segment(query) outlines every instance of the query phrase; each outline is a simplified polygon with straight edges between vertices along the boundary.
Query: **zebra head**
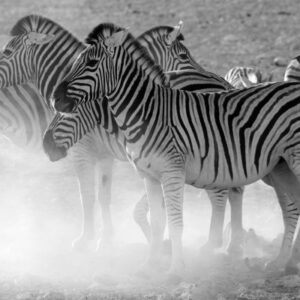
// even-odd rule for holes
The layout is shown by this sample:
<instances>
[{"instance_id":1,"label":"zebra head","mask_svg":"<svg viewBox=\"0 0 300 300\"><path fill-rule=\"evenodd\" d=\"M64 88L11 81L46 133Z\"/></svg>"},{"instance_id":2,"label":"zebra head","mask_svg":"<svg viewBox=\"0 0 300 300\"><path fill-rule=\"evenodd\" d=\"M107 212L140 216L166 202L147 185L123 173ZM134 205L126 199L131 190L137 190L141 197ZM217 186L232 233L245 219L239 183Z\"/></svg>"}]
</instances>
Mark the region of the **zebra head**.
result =
<instances>
[{"instance_id":1,"label":"zebra head","mask_svg":"<svg viewBox=\"0 0 300 300\"><path fill-rule=\"evenodd\" d=\"M75 111L79 104L90 101L101 99L106 95L110 94L116 86L118 70L123 67L120 65L116 66L113 61L113 57L118 54L118 49L126 36L127 32L126 30L115 25L105 23L98 26L90 33L86 40L89 46L79 55L68 74L55 90L53 94L53 105L56 111L70 113Z\"/></svg>"},{"instance_id":2,"label":"zebra head","mask_svg":"<svg viewBox=\"0 0 300 300\"><path fill-rule=\"evenodd\" d=\"M38 15L29 15L19 20L14 26L11 31L12 38L4 48L0 55L0 88L32 81L37 87L49 106L49 99L55 87L62 79L68 71L78 55L85 48L85 44L81 42L70 33L58 24L51 20Z\"/></svg>"},{"instance_id":3,"label":"zebra head","mask_svg":"<svg viewBox=\"0 0 300 300\"><path fill-rule=\"evenodd\" d=\"M192 56L189 51L183 43L184 37L181 31L183 24L181 20L178 25L173 27L169 26L161 26L155 27L151 29L140 35L137 39L141 45L143 45L147 50L152 59L159 65L161 66L164 71L183 70L189 70L194 69L202 71L203 69L195 60Z\"/></svg>"},{"instance_id":4,"label":"zebra head","mask_svg":"<svg viewBox=\"0 0 300 300\"><path fill-rule=\"evenodd\" d=\"M21 84L33 79L35 69L34 62L34 52L40 47L51 44L55 37L51 32L40 32L36 27L41 17L37 16L28 16L18 21L11 31L12 38L4 47L0 54L0 88L5 88L12 85Z\"/></svg>"},{"instance_id":5,"label":"zebra head","mask_svg":"<svg viewBox=\"0 0 300 300\"><path fill-rule=\"evenodd\" d=\"M98 102L95 101L80 105L76 113L72 114L68 114L56 113L52 121L45 132L43 140L43 148L45 152L48 156L51 161L56 161L65 157L69 148L70 148L79 141L82 137L95 128L98 123L101 123L99 115L100 108ZM108 123L106 123L102 126L108 131L112 130L110 131L116 130L104 126Z\"/></svg>"}]
</instances>

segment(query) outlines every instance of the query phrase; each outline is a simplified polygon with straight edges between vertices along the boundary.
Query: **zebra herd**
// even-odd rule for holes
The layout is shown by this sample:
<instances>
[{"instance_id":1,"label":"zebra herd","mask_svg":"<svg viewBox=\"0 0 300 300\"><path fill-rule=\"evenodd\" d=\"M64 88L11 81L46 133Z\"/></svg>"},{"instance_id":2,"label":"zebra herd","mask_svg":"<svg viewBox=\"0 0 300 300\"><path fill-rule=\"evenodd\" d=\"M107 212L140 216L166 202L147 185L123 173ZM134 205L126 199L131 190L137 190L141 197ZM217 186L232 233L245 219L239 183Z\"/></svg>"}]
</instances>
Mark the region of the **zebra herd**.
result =
<instances>
[{"instance_id":1,"label":"zebra herd","mask_svg":"<svg viewBox=\"0 0 300 300\"><path fill-rule=\"evenodd\" d=\"M181 29L182 23L175 27L165 26L156 27L135 38L125 29L109 23L100 24L87 37L85 43L81 42L69 32L53 21L38 15L30 15L19 20L11 31L11 39L0 54L0 88L1 98L0 127L3 133L24 148L42 145L51 161L56 161L70 154L80 187L83 215L83 225L81 234L74 242L74 247L86 247L87 241L94 238L93 210L96 196L94 187L99 174L100 201L103 224L102 243L109 243L113 230L110 208L112 169L114 159L129 161L144 180L146 193L136 205L134 216L149 243L149 256L144 267L145 271L159 266L166 215L172 247L172 258L169 272L170 278L181 276L184 267L182 248L183 220L183 189L185 183L206 190L213 206L209 236L206 248L210 250L221 246L226 200L230 200L231 207L232 238L228 251L234 254L241 254L243 237L242 216L243 186L261 179L274 188L282 211L285 228L283 241L278 257L268 265L272 268L286 267L287 272L297 272L297 263L300 259L300 234L293 241L299 215L300 203L298 183L300 179L299 153L300 147L300 110L298 96L300 91L298 58L294 59L288 67L284 78L285 82L269 83L270 78L264 78L258 70L247 68L234 68L223 78L206 70L197 64L184 44ZM150 210L150 224L146 217Z\"/></svg>"}]
</instances>

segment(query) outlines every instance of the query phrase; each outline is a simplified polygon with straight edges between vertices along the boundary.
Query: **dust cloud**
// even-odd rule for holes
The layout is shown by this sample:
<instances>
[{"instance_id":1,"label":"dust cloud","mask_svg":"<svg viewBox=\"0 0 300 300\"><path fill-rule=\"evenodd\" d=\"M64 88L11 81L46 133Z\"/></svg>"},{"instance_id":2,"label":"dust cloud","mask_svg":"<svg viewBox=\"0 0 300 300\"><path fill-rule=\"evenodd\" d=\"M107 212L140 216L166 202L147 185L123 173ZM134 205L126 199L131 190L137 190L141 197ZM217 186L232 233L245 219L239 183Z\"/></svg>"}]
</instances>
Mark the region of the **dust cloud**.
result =
<instances>
[{"instance_id":1,"label":"dust cloud","mask_svg":"<svg viewBox=\"0 0 300 300\"><path fill-rule=\"evenodd\" d=\"M26 153L1 137L1 178L0 241L0 267L2 278L12 276L15 281L30 285L37 282L41 285L45 282L55 284L59 283L65 287L69 285L75 288L97 286L114 289L119 282L131 282L133 277L135 287L138 281L134 276L147 256L147 243L140 230L134 222L132 215L135 204L144 193L143 184L129 164L124 162L117 162L114 168L112 198L111 208L114 228L114 240L111 246L96 252L96 241L89 243L89 251L77 252L72 249L72 241L80 235L82 219L77 181L68 158L52 164L40 150L35 153ZM281 212L272 189L260 182L246 188L244 206L244 229L253 228L260 242L252 245L248 245L246 256L262 256L266 254L266 248L283 230ZM201 256L199 249L207 240L211 208L205 191L186 186L184 209L184 238L185 254L188 271L192 272L193 276L202 274L201 268L196 267ZM99 203L95 207L97 233L100 238L101 219ZM229 213L227 208L225 224L229 222ZM279 249L279 242L275 254Z\"/></svg>"}]
</instances>

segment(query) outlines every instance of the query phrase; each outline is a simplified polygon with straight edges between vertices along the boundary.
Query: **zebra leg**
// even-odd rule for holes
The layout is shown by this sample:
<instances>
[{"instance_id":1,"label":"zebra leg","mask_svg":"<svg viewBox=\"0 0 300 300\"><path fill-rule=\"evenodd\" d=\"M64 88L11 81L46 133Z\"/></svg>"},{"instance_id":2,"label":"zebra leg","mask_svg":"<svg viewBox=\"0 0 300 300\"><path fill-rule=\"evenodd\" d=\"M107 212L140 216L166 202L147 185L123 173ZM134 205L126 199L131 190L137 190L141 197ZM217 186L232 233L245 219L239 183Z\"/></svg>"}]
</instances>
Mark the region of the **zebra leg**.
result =
<instances>
[{"instance_id":1,"label":"zebra leg","mask_svg":"<svg viewBox=\"0 0 300 300\"><path fill-rule=\"evenodd\" d=\"M273 180L274 186L282 188L287 196L282 199L288 199L288 201L285 200L286 214L285 218L290 225L290 229L285 229L285 235L281 249L285 253L279 256L284 257L283 262L289 261L286 264L286 272L295 273L298 269L297 264L300 260L299 254L300 250L300 239L299 232L292 250L292 255L289 260L290 252L290 246L292 243L294 234L297 224L299 218L300 206L300 188L299 184L300 180L300 165L298 157L299 153L295 152L294 155L290 155L286 160L288 167L287 169L286 163L280 163L272 170L272 176L274 172ZM285 242L289 247L283 245ZM293 173L292 175L288 168L289 168ZM285 250L287 247L289 251Z\"/></svg>"},{"instance_id":2,"label":"zebra leg","mask_svg":"<svg viewBox=\"0 0 300 300\"><path fill-rule=\"evenodd\" d=\"M76 172L80 190L80 195L81 203L82 207L83 219L82 231L79 237L73 241L73 248L80 250L86 249L88 247L88 243L93 240L95 236L94 227L94 207L96 195L95 190L95 177L96 173L95 166L96 165L94 159L86 157L80 160L79 161L78 156L73 159L75 172Z\"/></svg>"},{"instance_id":3,"label":"zebra leg","mask_svg":"<svg viewBox=\"0 0 300 300\"><path fill-rule=\"evenodd\" d=\"M165 212L163 208L162 201L163 197L162 190L160 182L153 178L147 177L144 180L145 186L147 193L150 212L151 235L149 256L146 262L142 268L142 272L148 272L154 269L159 267L161 258L162 250L162 244L164 232L165 225L163 221L165 217Z\"/></svg>"},{"instance_id":4,"label":"zebra leg","mask_svg":"<svg viewBox=\"0 0 300 300\"><path fill-rule=\"evenodd\" d=\"M169 278L171 282L178 281L181 277L181 275L184 269L183 253L182 244L183 222L183 201L184 189L185 177L182 172L173 172L171 177L169 173L167 176L162 178L162 184L167 214L169 233L172 245L172 253L171 266L169 272Z\"/></svg>"},{"instance_id":5,"label":"zebra leg","mask_svg":"<svg viewBox=\"0 0 300 300\"><path fill-rule=\"evenodd\" d=\"M145 237L149 244L150 244L151 238L151 230L150 225L148 221L147 215L149 210L148 199L146 194L142 196L142 197L136 204L134 209L133 216L136 223L138 224L142 231Z\"/></svg>"},{"instance_id":6,"label":"zebra leg","mask_svg":"<svg viewBox=\"0 0 300 300\"><path fill-rule=\"evenodd\" d=\"M243 254L243 248L244 232L242 222L242 203L243 197L244 187L238 187L229 189L229 196L228 196L230 204L231 212L231 240L229 246L227 250L229 254L235 257L241 257Z\"/></svg>"},{"instance_id":7,"label":"zebra leg","mask_svg":"<svg viewBox=\"0 0 300 300\"><path fill-rule=\"evenodd\" d=\"M102 221L101 239L98 242L98 249L102 248L102 246L106 246L112 244L113 234L113 228L111 214L111 193L112 177L113 157L106 157L99 162L99 167L98 169L99 173L98 196L101 209Z\"/></svg>"},{"instance_id":8,"label":"zebra leg","mask_svg":"<svg viewBox=\"0 0 300 300\"><path fill-rule=\"evenodd\" d=\"M148 243L150 244L151 240L151 228L147 217L149 210L148 199L146 194L136 203L133 214L135 222L136 222L141 229ZM163 242L163 253L169 255L171 252L171 248L170 241L169 239L165 239ZM163 224L164 229L166 225L166 217L164 212L162 220ZM161 200L163 209L165 209L164 203L164 199L162 198Z\"/></svg>"},{"instance_id":9,"label":"zebra leg","mask_svg":"<svg viewBox=\"0 0 300 300\"><path fill-rule=\"evenodd\" d=\"M297 264L299 264L300 260L300 231L299 229L293 246L293 247L291 256L285 266L285 273L288 274L298 274L299 270L298 266L297 268Z\"/></svg>"},{"instance_id":10,"label":"zebra leg","mask_svg":"<svg viewBox=\"0 0 300 300\"><path fill-rule=\"evenodd\" d=\"M299 214L297 207L296 207L293 195L289 193L288 184L285 184L286 179L290 179L288 183L292 183L294 178L297 181L294 175L291 172L292 178L282 177L280 182L272 175L271 181L274 188L282 211L284 226L284 231L283 240L281 246L280 252L276 259L270 262L266 266L266 271L273 271L283 267L287 260L290 256L294 234L297 225ZM290 186L290 190L293 190L294 186ZM283 187L280 185L283 184Z\"/></svg>"},{"instance_id":11,"label":"zebra leg","mask_svg":"<svg viewBox=\"0 0 300 300\"><path fill-rule=\"evenodd\" d=\"M201 252L205 251L209 253L213 251L213 249L218 248L222 246L223 238L223 230L225 211L228 194L228 189L213 189L211 190L206 190L206 191L211 202L212 210L211 220L209 234L208 242L201 248Z\"/></svg>"}]
</instances>

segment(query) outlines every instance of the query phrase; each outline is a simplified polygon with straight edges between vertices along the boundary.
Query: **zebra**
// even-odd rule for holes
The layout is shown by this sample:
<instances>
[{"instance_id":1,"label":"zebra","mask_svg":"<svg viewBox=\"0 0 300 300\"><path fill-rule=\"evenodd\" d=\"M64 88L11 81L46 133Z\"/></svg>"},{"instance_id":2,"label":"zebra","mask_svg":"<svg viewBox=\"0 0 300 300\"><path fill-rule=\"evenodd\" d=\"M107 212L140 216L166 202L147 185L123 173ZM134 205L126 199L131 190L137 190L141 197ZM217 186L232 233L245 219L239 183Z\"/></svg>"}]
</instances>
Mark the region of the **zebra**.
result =
<instances>
[{"instance_id":1,"label":"zebra","mask_svg":"<svg viewBox=\"0 0 300 300\"><path fill-rule=\"evenodd\" d=\"M272 79L272 74L269 75L264 77L262 73L259 69L251 67L242 67L238 66L232 68L225 74L224 78L233 86L237 89L250 87L258 84L266 82L270 82Z\"/></svg>"},{"instance_id":2,"label":"zebra","mask_svg":"<svg viewBox=\"0 0 300 300\"><path fill-rule=\"evenodd\" d=\"M182 239L183 224L182 219L183 189L185 183L201 188L238 186L251 183L265 176L281 161L285 161L291 171L300 181L300 173L298 159L299 139L298 135L300 107L298 96L300 91L300 83L276 83L239 90L202 94L173 89L164 86L165 78L161 68L153 62L129 32L113 25L100 24L88 35L86 42L91 46L79 55L68 74L56 89L53 96L53 105L57 111L72 113L80 103L91 101L106 97L110 108L120 129L124 133L128 158L137 171L144 179L149 200L151 215L152 238L147 266L151 267L158 261L162 238L162 229L160 223L162 212L159 199L163 191L167 213L169 230L172 243L172 256L169 276L180 277L183 268ZM289 263L294 266L299 259L298 249L294 247Z\"/></svg>"},{"instance_id":3,"label":"zebra","mask_svg":"<svg viewBox=\"0 0 300 300\"><path fill-rule=\"evenodd\" d=\"M300 71L300 56L296 56L298 57L293 58L289 63L285 71L284 77L284 81L300 81L300 75L299 77Z\"/></svg>"},{"instance_id":4,"label":"zebra","mask_svg":"<svg viewBox=\"0 0 300 300\"><path fill-rule=\"evenodd\" d=\"M62 78L64 73L82 50L86 48L85 44L81 42L70 33L52 20L38 15L29 15L19 20L11 31L13 42L9 42L0 54L0 88L1 104L2 110L0 115L2 130L6 134L10 133L10 138L21 141L20 136L30 138L29 133L34 139L41 149L43 132L54 115L49 99L54 89ZM79 184L83 218L82 230L78 238L73 241L73 248L86 248L89 242L94 236L93 208L96 196L95 186L97 182L97 177L99 173L99 180L98 185L102 196L100 200L103 227L102 238L103 246L111 241L113 229L110 208L112 168L115 156L124 156L123 147L117 142L110 144L111 136L101 127L96 127L85 135L71 152L71 161ZM8 66L6 61L14 56L15 60ZM24 106L29 107L23 110ZM25 129L26 133L22 134Z\"/></svg>"}]
</instances>

